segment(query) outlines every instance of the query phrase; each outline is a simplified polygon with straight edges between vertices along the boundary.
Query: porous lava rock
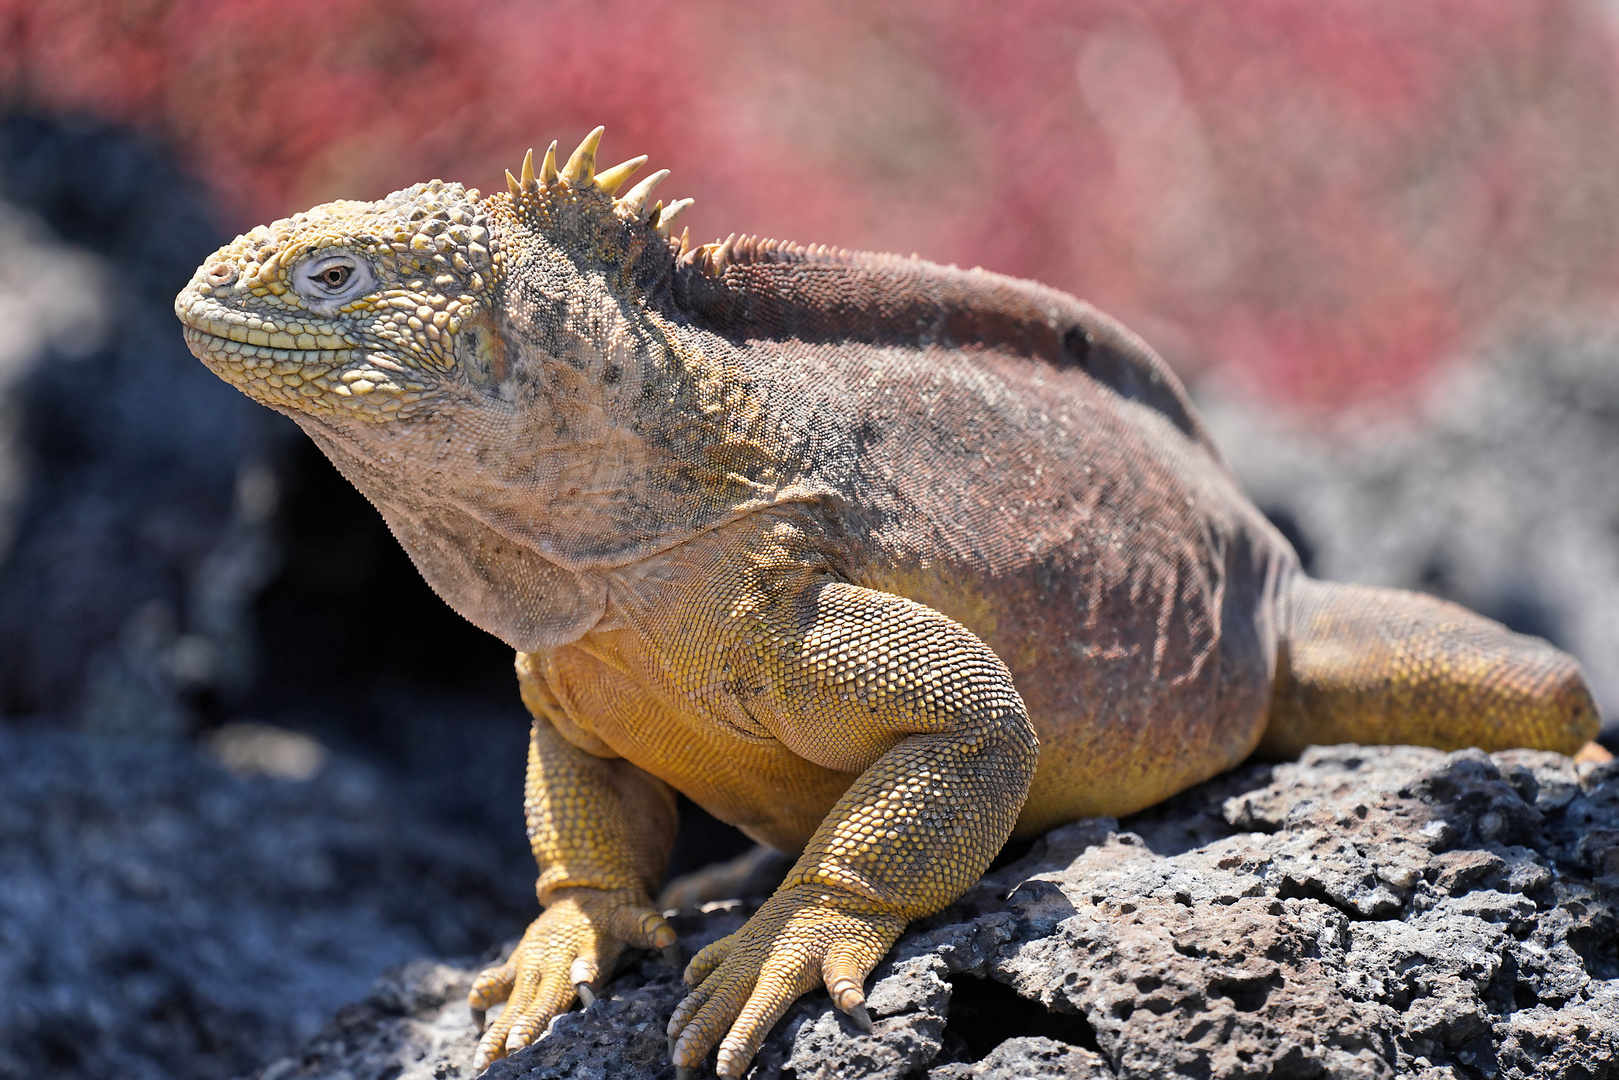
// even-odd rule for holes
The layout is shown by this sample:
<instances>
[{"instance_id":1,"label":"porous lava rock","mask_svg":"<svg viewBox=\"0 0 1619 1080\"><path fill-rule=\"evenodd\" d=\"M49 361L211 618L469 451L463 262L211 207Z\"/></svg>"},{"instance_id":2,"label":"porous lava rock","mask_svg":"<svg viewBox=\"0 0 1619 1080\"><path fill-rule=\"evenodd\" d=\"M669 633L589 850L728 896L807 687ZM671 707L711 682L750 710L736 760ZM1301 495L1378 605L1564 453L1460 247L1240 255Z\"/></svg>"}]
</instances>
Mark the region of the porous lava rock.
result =
<instances>
[{"instance_id":1,"label":"porous lava rock","mask_svg":"<svg viewBox=\"0 0 1619 1080\"><path fill-rule=\"evenodd\" d=\"M1550 753L1341 746L1310 749L1297 764L1247 766L1124 822L1094 818L1059 828L989 875L951 908L909 930L869 984L874 1034L861 1034L818 993L796 1003L765 1043L750 1074L759 1080L879 1077L955 1080L1022 1077L1479 1077L1619 1077L1619 764L1579 764ZM420 962L395 971L301 1052L268 1066L260 1080L465 1077L476 1034L463 996L478 965ZM545 1039L493 1066L486 1078L671 1078L663 1025L682 991L676 973L659 959L639 956L591 1007L560 1016ZM683 911L674 920L688 953L739 926L751 906L734 901Z\"/></svg>"}]
</instances>

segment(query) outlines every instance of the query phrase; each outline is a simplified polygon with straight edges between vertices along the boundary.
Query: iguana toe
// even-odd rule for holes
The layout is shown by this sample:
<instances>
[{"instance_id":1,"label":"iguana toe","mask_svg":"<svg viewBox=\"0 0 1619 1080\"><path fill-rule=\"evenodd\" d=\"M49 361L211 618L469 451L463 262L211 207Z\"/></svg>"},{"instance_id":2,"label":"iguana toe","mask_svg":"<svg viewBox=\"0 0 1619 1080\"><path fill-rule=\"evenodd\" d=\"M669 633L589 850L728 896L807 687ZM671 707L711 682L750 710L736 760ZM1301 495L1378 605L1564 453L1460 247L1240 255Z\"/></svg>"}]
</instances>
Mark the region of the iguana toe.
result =
<instances>
[{"instance_id":1,"label":"iguana toe","mask_svg":"<svg viewBox=\"0 0 1619 1080\"><path fill-rule=\"evenodd\" d=\"M669 1025L673 1063L680 1068L696 1068L717 1044L716 1067L719 1077L741 1077L767 1034L796 999L824 983L832 992L836 1006L847 1012L863 1030L871 1030L861 984L904 927L903 917L846 909L872 906L870 902L822 888L792 887L776 893L740 931L705 948L688 966L686 980L697 985L675 1009Z\"/></svg>"},{"instance_id":2,"label":"iguana toe","mask_svg":"<svg viewBox=\"0 0 1619 1080\"><path fill-rule=\"evenodd\" d=\"M715 969L722 963L736 943L737 934L730 934L715 941L704 947L687 965L683 974L684 981L690 986L700 986Z\"/></svg>"},{"instance_id":3,"label":"iguana toe","mask_svg":"<svg viewBox=\"0 0 1619 1080\"><path fill-rule=\"evenodd\" d=\"M661 915L644 905L644 898L627 891L576 889L555 894L544 912L530 926L506 963L481 973L468 998L473 1011L485 1009L501 999L507 1006L483 1032L473 1065L477 1070L487 1068L492 1062L539 1039L556 1016L567 1010L578 996L588 1008L625 945L650 948L673 948L675 935Z\"/></svg>"},{"instance_id":4,"label":"iguana toe","mask_svg":"<svg viewBox=\"0 0 1619 1080\"><path fill-rule=\"evenodd\" d=\"M513 958L504 963L488 968L479 974L469 993L468 1004L472 1011L480 1014L509 998L515 982L517 968Z\"/></svg>"}]
</instances>

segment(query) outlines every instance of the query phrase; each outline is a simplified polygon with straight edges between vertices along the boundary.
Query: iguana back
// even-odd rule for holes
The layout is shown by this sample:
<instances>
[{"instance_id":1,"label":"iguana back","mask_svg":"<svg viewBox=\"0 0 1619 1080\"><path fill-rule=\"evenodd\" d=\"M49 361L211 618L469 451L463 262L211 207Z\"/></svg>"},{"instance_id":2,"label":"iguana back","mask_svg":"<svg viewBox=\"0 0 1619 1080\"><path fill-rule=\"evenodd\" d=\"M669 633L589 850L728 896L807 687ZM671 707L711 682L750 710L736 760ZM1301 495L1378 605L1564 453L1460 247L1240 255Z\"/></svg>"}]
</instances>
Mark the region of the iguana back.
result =
<instances>
[{"instance_id":1,"label":"iguana back","mask_svg":"<svg viewBox=\"0 0 1619 1080\"><path fill-rule=\"evenodd\" d=\"M782 249L736 239L688 254L672 280L671 316L734 346L736 367L813 423L813 486L827 493L815 514L836 518L846 550L839 571L856 584L906 596L962 622L1007 662L1042 741L1041 765L1018 829L1031 832L1080 816L1131 812L1227 768L1252 752L1266 715L1277 647L1277 596L1296 572L1296 557L1229 476L1179 382L1159 357L1118 323L1064 293L1001 276L892 256Z\"/></svg>"},{"instance_id":2,"label":"iguana back","mask_svg":"<svg viewBox=\"0 0 1619 1080\"><path fill-rule=\"evenodd\" d=\"M1573 752L1596 734L1597 714L1577 665L1566 654L1439 600L1401 591L1314 583L1300 572L1295 553L1234 483L1174 374L1144 342L1084 302L1032 283L895 256L822 251L734 238L687 253L672 282L673 316L730 341L749 375L795 401L822 425L814 458L849 549L842 571L856 584L903 595L948 614L989 644L1008 665L1041 738L1041 762L1017 829L1028 834L1083 815L1130 813L1233 765L1259 746L1285 757L1313 741L1415 741L1443 747L1536 745Z\"/></svg>"}]
</instances>

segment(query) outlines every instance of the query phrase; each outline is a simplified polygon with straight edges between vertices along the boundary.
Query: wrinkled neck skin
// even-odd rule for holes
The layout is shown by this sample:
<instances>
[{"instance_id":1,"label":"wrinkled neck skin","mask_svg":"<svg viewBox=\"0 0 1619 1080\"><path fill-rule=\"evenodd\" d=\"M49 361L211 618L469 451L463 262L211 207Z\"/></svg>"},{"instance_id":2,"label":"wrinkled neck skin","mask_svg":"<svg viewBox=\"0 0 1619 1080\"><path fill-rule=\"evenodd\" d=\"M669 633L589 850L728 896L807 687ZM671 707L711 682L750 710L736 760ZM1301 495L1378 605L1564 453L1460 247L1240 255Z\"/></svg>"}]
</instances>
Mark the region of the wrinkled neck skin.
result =
<instances>
[{"instance_id":1,"label":"wrinkled neck skin","mask_svg":"<svg viewBox=\"0 0 1619 1080\"><path fill-rule=\"evenodd\" d=\"M728 345L709 337L699 351L688 332L635 300L620 299L596 271L553 258L517 268L497 303L462 332L457 343L457 369L412 416L377 424L355 417L289 413L352 483L375 504L430 585L463 616L524 652L566 644L599 624L608 606L605 577L781 499L803 472L768 448L784 443L767 435L761 407L726 374Z\"/></svg>"}]
</instances>

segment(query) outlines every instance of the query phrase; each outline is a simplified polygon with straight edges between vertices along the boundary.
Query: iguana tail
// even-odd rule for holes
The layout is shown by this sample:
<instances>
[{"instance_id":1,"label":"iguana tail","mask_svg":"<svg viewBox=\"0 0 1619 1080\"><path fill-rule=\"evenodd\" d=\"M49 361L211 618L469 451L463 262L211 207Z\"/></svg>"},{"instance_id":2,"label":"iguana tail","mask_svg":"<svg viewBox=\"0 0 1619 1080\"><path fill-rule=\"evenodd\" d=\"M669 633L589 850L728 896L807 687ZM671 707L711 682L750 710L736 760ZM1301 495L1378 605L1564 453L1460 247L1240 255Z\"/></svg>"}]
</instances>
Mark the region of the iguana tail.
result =
<instances>
[{"instance_id":1,"label":"iguana tail","mask_svg":"<svg viewBox=\"0 0 1619 1080\"><path fill-rule=\"evenodd\" d=\"M1574 754L1596 735L1601 720L1577 661L1540 638L1524 636L1452 603L1414 592L1316 581L1299 574L1286 595L1272 706L1259 752L1268 756L1292 757L1309 744L1357 743L1426 745L1448 750L1474 746L1490 751L1522 746Z\"/></svg>"}]
</instances>

